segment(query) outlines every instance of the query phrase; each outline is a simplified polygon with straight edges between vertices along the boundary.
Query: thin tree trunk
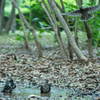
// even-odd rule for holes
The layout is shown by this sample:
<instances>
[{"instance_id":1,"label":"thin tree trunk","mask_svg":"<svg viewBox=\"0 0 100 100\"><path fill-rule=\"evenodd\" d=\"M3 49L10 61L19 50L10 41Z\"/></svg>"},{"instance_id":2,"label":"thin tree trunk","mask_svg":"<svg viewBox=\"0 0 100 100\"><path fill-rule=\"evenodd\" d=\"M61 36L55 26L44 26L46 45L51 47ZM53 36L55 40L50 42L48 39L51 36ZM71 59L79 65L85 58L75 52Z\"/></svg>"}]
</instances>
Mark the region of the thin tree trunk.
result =
<instances>
[{"instance_id":1,"label":"thin tree trunk","mask_svg":"<svg viewBox=\"0 0 100 100\"><path fill-rule=\"evenodd\" d=\"M74 33L75 31L75 40L77 45L79 46L78 40L77 29L77 21L75 21L75 26L76 24L75 28ZM83 0L76 0L76 2L78 6L82 6L83 2ZM76 19L77 19L77 18L76 17Z\"/></svg>"},{"instance_id":2,"label":"thin tree trunk","mask_svg":"<svg viewBox=\"0 0 100 100\"><path fill-rule=\"evenodd\" d=\"M85 20L84 23L86 29L88 41L88 49L89 55L92 59L92 36L90 30L90 29L87 22Z\"/></svg>"},{"instance_id":3,"label":"thin tree trunk","mask_svg":"<svg viewBox=\"0 0 100 100\"><path fill-rule=\"evenodd\" d=\"M100 0L99 0L98 4L100 5Z\"/></svg>"},{"instance_id":4,"label":"thin tree trunk","mask_svg":"<svg viewBox=\"0 0 100 100\"><path fill-rule=\"evenodd\" d=\"M23 29L24 34L24 38L25 48L31 51L30 46L29 48L28 38L26 34L24 24L21 16L19 12L19 15Z\"/></svg>"},{"instance_id":5,"label":"thin tree trunk","mask_svg":"<svg viewBox=\"0 0 100 100\"><path fill-rule=\"evenodd\" d=\"M15 7L16 6L12 5L12 9L11 14L9 17L9 18L5 27L5 32L4 33L8 34L11 28L11 26L13 22L15 15Z\"/></svg>"},{"instance_id":6,"label":"thin tree trunk","mask_svg":"<svg viewBox=\"0 0 100 100\"><path fill-rule=\"evenodd\" d=\"M87 22L85 20L84 23L86 29L88 41L88 52L90 57L92 58L92 36L90 30L90 29ZM83 5L82 4L82 0L80 0L80 2L77 0L76 1L79 6Z\"/></svg>"},{"instance_id":7,"label":"thin tree trunk","mask_svg":"<svg viewBox=\"0 0 100 100\"><path fill-rule=\"evenodd\" d=\"M71 46L69 41L68 40L68 45L69 53L70 61L73 61L73 50Z\"/></svg>"},{"instance_id":8,"label":"thin tree trunk","mask_svg":"<svg viewBox=\"0 0 100 100\"><path fill-rule=\"evenodd\" d=\"M65 47L61 37L60 30L58 25L58 35L59 37L64 50L66 56L67 54L68 56L68 53ZM59 36L59 35L60 35L60 36Z\"/></svg>"},{"instance_id":9,"label":"thin tree trunk","mask_svg":"<svg viewBox=\"0 0 100 100\"><path fill-rule=\"evenodd\" d=\"M51 25L53 29L58 43L61 51L62 57L66 60L67 60L65 56L66 56L66 52L64 50L64 46L62 40L61 42L61 38L62 37L58 36L59 30L55 16L52 14L47 5L45 1L43 0L42 0L44 4L44 5L41 3L41 7L43 8L47 15L51 23ZM37 1L40 2L39 0ZM45 7L43 6L45 5Z\"/></svg>"},{"instance_id":10,"label":"thin tree trunk","mask_svg":"<svg viewBox=\"0 0 100 100\"><path fill-rule=\"evenodd\" d=\"M63 46L60 39L58 35L58 29L56 24L54 27L53 25L53 29L57 39L61 52L62 56L65 60L67 60L66 57L66 55L64 51Z\"/></svg>"},{"instance_id":11,"label":"thin tree trunk","mask_svg":"<svg viewBox=\"0 0 100 100\"><path fill-rule=\"evenodd\" d=\"M2 29L3 27L2 28L3 24L4 16L4 12L5 0L0 0L0 34L2 34Z\"/></svg>"},{"instance_id":12,"label":"thin tree trunk","mask_svg":"<svg viewBox=\"0 0 100 100\"><path fill-rule=\"evenodd\" d=\"M73 59L73 49L72 51L71 46L68 40L68 43L69 55L71 62ZM60 0L61 2L62 8L60 7L56 1L54 1L56 5L61 12L65 13L65 9L63 3L63 2L64 1ZM66 23L68 26L69 28L69 22L68 24L67 17L65 16L62 17L65 19Z\"/></svg>"},{"instance_id":13,"label":"thin tree trunk","mask_svg":"<svg viewBox=\"0 0 100 100\"><path fill-rule=\"evenodd\" d=\"M70 60L73 61L73 50L70 44L69 40L68 39L68 44L69 54ZM65 8L64 7L63 0L59 0L61 1L62 9L62 13L65 13ZM69 23L67 19L67 16L63 16L64 20L65 18L66 23L68 26L69 28ZM57 3L56 2L56 4L57 4ZM59 7L59 6L58 5L58 7Z\"/></svg>"},{"instance_id":14,"label":"thin tree trunk","mask_svg":"<svg viewBox=\"0 0 100 100\"><path fill-rule=\"evenodd\" d=\"M35 40L36 45L38 50L39 56L40 57L42 57L41 47L39 42L38 41L34 28L30 26L24 16L20 10L18 6L14 0L10 0L13 4L13 6L14 4L20 14L22 18L23 21L27 27L32 33Z\"/></svg>"},{"instance_id":15,"label":"thin tree trunk","mask_svg":"<svg viewBox=\"0 0 100 100\"><path fill-rule=\"evenodd\" d=\"M78 46L79 46L78 39L77 28L77 20L75 20L75 26L74 30L75 36L75 41L77 45Z\"/></svg>"},{"instance_id":16,"label":"thin tree trunk","mask_svg":"<svg viewBox=\"0 0 100 100\"><path fill-rule=\"evenodd\" d=\"M69 29L68 26L63 18L57 8L53 0L48 0L48 2L51 7L56 15L58 19L62 25L62 26L66 33L69 40L70 44L78 57L80 61L83 61L87 63L88 61L88 60L82 53L78 47Z\"/></svg>"},{"instance_id":17,"label":"thin tree trunk","mask_svg":"<svg viewBox=\"0 0 100 100\"><path fill-rule=\"evenodd\" d=\"M11 31L14 33L16 29L16 19L15 21L16 15L14 15L14 17L11 27Z\"/></svg>"}]
</instances>

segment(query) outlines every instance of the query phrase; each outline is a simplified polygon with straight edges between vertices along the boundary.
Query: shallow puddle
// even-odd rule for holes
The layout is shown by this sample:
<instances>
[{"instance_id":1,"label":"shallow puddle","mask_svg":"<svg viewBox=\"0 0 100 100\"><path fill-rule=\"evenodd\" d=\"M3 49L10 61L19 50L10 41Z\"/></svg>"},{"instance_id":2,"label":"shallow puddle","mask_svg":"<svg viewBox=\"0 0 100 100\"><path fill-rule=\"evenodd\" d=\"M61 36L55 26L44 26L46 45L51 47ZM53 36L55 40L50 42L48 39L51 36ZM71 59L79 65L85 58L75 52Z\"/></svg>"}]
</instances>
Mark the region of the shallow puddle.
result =
<instances>
[{"instance_id":1,"label":"shallow puddle","mask_svg":"<svg viewBox=\"0 0 100 100\"><path fill-rule=\"evenodd\" d=\"M40 88L36 86L30 87L25 87L21 86L23 87L17 85L17 88L13 91L12 96L9 96L9 94L5 94L5 95L2 93L0 93L0 96L3 97L10 97L14 98L15 97L26 98L31 95L34 95L44 97L60 97L65 98L66 96L67 90L66 90L59 88L55 87L51 87L51 93L49 94L41 94L40 92ZM0 91L3 89L1 88L5 85L0 84Z\"/></svg>"},{"instance_id":2,"label":"shallow puddle","mask_svg":"<svg viewBox=\"0 0 100 100\"><path fill-rule=\"evenodd\" d=\"M93 96L88 96L82 97L84 96L76 97L76 93L77 94L74 90L75 89L66 89L55 87L51 87L51 93L49 94L41 94L40 92L40 88L36 86L26 87L27 86L24 87L20 85L17 85L17 88L13 91L12 95L6 94L4 94L0 92L0 97L5 98L10 98L10 100L15 100L15 98L28 98L30 95L33 95L41 97L50 97L50 100L94 100ZM1 88L5 85L2 83L0 83L0 91L3 89ZM36 100L38 99L33 99ZM17 99L19 100L21 100L19 99ZM45 98L44 100L46 100ZM21 99L22 100L24 99Z\"/></svg>"}]
</instances>

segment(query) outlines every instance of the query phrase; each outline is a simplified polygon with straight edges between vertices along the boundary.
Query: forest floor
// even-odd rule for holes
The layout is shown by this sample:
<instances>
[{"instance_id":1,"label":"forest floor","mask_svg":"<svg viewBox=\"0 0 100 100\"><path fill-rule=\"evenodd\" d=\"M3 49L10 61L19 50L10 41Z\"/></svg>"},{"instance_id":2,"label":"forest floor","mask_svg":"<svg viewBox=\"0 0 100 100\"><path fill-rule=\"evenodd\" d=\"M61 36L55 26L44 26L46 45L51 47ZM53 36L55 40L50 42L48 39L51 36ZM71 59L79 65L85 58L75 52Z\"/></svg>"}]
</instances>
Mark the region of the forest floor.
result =
<instances>
[{"instance_id":1,"label":"forest floor","mask_svg":"<svg viewBox=\"0 0 100 100\"><path fill-rule=\"evenodd\" d=\"M92 61L91 59L88 66L79 62L75 54L74 53L74 58L72 62L70 61L69 56L65 62L63 59L62 59L59 47L55 46L43 46L42 50L43 56L42 58L38 58L38 54L35 44L30 45L32 52L28 51L24 49L23 45L19 45L19 44L15 45L9 44L2 45L4 44L0 45L0 83L4 83L7 77L9 76L13 76L14 80L17 83L15 84L20 84L21 82L21 85L25 84L30 87L31 87L31 85L35 86L36 84L37 88L45 79L49 79L49 81L52 85L52 87L63 88L61 89L67 90L64 96L65 99L66 100L99 100L98 97L100 97L100 56L97 56L98 53L94 50L93 57ZM61 95L59 94L60 95L55 95L60 98L60 99L56 99L59 100L64 100L62 99L61 98L63 97L62 93ZM85 56L88 55L87 50L82 50ZM0 93L0 97L4 98L4 95ZM50 100L56 100L55 98ZM2 86L0 86L1 90L2 88ZM18 89L20 88L18 87L17 87ZM37 95L36 98L38 98ZM4 99L2 99L2 100L6 100Z\"/></svg>"}]
</instances>

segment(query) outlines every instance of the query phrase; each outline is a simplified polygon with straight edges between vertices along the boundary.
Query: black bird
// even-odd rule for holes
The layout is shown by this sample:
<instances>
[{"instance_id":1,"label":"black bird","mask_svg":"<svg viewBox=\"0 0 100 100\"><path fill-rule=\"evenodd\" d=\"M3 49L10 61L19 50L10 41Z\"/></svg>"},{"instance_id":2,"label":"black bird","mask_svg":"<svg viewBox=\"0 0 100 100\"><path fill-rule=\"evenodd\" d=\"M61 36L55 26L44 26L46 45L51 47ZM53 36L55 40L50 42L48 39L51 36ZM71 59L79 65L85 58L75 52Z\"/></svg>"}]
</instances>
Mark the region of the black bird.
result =
<instances>
[{"instance_id":1,"label":"black bird","mask_svg":"<svg viewBox=\"0 0 100 100\"><path fill-rule=\"evenodd\" d=\"M97 6L93 6L87 7L83 8L85 7L80 6L78 10L75 10L71 12L67 13L60 13L63 15L67 15L77 17L77 16L81 16L80 20L85 21L92 19L94 16L94 15L88 13L93 12L95 12L100 9L100 2Z\"/></svg>"},{"instance_id":2,"label":"black bird","mask_svg":"<svg viewBox=\"0 0 100 100\"><path fill-rule=\"evenodd\" d=\"M48 79L44 80L46 81L42 86L41 84L40 90L41 88L41 93L49 93L51 89L51 84L48 83L49 80Z\"/></svg>"},{"instance_id":3,"label":"black bird","mask_svg":"<svg viewBox=\"0 0 100 100\"><path fill-rule=\"evenodd\" d=\"M11 80L7 80L5 85L2 91L2 92L7 93L12 93L12 90L16 88L16 84L14 83L12 78L9 79Z\"/></svg>"}]
</instances>

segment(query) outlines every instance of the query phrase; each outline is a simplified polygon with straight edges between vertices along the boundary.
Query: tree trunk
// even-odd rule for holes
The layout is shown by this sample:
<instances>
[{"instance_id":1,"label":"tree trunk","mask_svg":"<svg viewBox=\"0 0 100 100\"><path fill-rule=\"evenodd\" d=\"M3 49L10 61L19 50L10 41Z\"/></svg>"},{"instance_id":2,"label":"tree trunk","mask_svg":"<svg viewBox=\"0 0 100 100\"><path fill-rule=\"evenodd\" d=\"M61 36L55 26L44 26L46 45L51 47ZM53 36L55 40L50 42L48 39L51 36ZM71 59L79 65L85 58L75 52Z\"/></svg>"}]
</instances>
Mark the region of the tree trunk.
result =
<instances>
[{"instance_id":1,"label":"tree trunk","mask_svg":"<svg viewBox=\"0 0 100 100\"><path fill-rule=\"evenodd\" d=\"M24 24L21 16L19 12L19 15L23 29L24 35L24 41L25 45L24 43L26 49L30 50L31 52L30 46L29 48L28 38L26 34Z\"/></svg>"},{"instance_id":2,"label":"tree trunk","mask_svg":"<svg viewBox=\"0 0 100 100\"><path fill-rule=\"evenodd\" d=\"M90 30L90 29L87 22L85 20L84 23L86 29L88 41L88 49L89 55L92 59L92 36Z\"/></svg>"},{"instance_id":3,"label":"tree trunk","mask_svg":"<svg viewBox=\"0 0 100 100\"><path fill-rule=\"evenodd\" d=\"M99 0L98 4L100 5L100 0Z\"/></svg>"},{"instance_id":4,"label":"tree trunk","mask_svg":"<svg viewBox=\"0 0 100 100\"><path fill-rule=\"evenodd\" d=\"M48 0L48 2L51 7L56 15L58 19L62 25L62 26L66 33L69 40L71 46L75 52L78 57L80 61L85 61L87 64L88 60L82 53L78 47L69 29L68 26L63 18L57 8L53 0Z\"/></svg>"},{"instance_id":5,"label":"tree trunk","mask_svg":"<svg viewBox=\"0 0 100 100\"><path fill-rule=\"evenodd\" d=\"M63 2L63 0L60 0L62 7L62 9L56 1L54 1L56 5L61 12L66 13L65 10ZM70 48L72 48L68 40L68 43L69 55L71 62L73 59L73 50ZM68 26L69 28L69 22L67 21L67 17L65 16L62 17L65 19L66 23Z\"/></svg>"},{"instance_id":6,"label":"tree trunk","mask_svg":"<svg viewBox=\"0 0 100 100\"><path fill-rule=\"evenodd\" d=\"M4 14L4 12L5 0L0 0L0 34L2 34L2 30L3 26L2 28L3 24Z\"/></svg>"},{"instance_id":7,"label":"tree trunk","mask_svg":"<svg viewBox=\"0 0 100 100\"><path fill-rule=\"evenodd\" d=\"M75 36L75 41L78 47L79 45L78 39L77 28L77 20L75 20L75 26L74 30Z\"/></svg>"},{"instance_id":8,"label":"tree trunk","mask_svg":"<svg viewBox=\"0 0 100 100\"><path fill-rule=\"evenodd\" d=\"M30 26L24 16L20 10L18 6L14 0L10 0L17 9L21 16L23 21L28 29L31 31L35 40L36 45L38 50L39 57L42 57L41 47L39 42L38 41L34 28Z\"/></svg>"},{"instance_id":9,"label":"tree trunk","mask_svg":"<svg viewBox=\"0 0 100 100\"><path fill-rule=\"evenodd\" d=\"M55 34L58 44L59 45L61 52L63 58L66 60L68 60L66 59L66 54L67 52L65 51L65 48L63 43L61 39L61 36L58 36L58 33L60 35L60 33L59 32L61 32L59 31L59 27L58 25L55 17L49 9L46 3L44 0L42 0L43 2L45 4L43 5L41 2L41 6L44 10L46 13L50 21L53 29L54 31L54 34ZM39 0L37 1L40 2ZM44 5L45 5L45 6Z\"/></svg>"},{"instance_id":10,"label":"tree trunk","mask_svg":"<svg viewBox=\"0 0 100 100\"><path fill-rule=\"evenodd\" d=\"M56 24L54 27L53 25L53 29L57 39L61 52L62 56L65 60L67 60L66 57L65 50L64 52L63 46L60 39L58 35L58 29Z\"/></svg>"},{"instance_id":11,"label":"tree trunk","mask_svg":"<svg viewBox=\"0 0 100 100\"><path fill-rule=\"evenodd\" d=\"M73 61L73 50L71 46L69 40L68 42L69 54L70 60Z\"/></svg>"},{"instance_id":12,"label":"tree trunk","mask_svg":"<svg viewBox=\"0 0 100 100\"><path fill-rule=\"evenodd\" d=\"M9 18L5 27L5 32L4 33L8 34L11 28L15 15L15 7L16 6L12 5L12 9L11 14L9 17Z\"/></svg>"},{"instance_id":13,"label":"tree trunk","mask_svg":"<svg viewBox=\"0 0 100 100\"><path fill-rule=\"evenodd\" d=\"M86 21L84 21L84 24L86 29L88 41L88 52L90 57L92 58L92 37L89 26L88 25ZM78 0L76 0L77 4L77 5L81 6L82 4L82 0L80 0L81 3L78 2Z\"/></svg>"},{"instance_id":14,"label":"tree trunk","mask_svg":"<svg viewBox=\"0 0 100 100\"><path fill-rule=\"evenodd\" d=\"M16 15L13 16L15 16L12 23L11 27L11 31L14 33L16 29L16 22L15 17L16 19Z\"/></svg>"},{"instance_id":15,"label":"tree trunk","mask_svg":"<svg viewBox=\"0 0 100 100\"><path fill-rule=\"evenodd\" d=\"M70 60L73 61L73 50L70 44L69 40L68 39L68 44L69 54ZM59 0L61 1L62 8L62 12L65 13L66 13L65 10L63 2L63 0ZM68 26L69 28L69 23L66 16L63 16L63 18L64 18L66 23Z\"/></svg>"},{"instance_id":16,"label":"tree trunk","mask_svg":"<svg viewBox=\"0 0 100 100\"><path fill-rule=\"evenodd\" d=\"M74 32L75 34L75 40L77 45L79 46L78 40L77 29L77 21L75 19L75 26L76 24ZM83 0L76 0L76 2L78 6L82 6L83 2ZM77 18L76 17L76 19L77 19Z\"/></svg>"},{"instance_id":17,"label":"tree trunk","mask_svg":"<svg viewBox=\"0 0 100 100\"><path fill-rule=\"evenodd\" d=\"M59 26L58 27L58 35L60 39L63 49L65 53L65 55L68 55L68 53L65 47L61 37Z\"/></svg>"}]
</instances>

